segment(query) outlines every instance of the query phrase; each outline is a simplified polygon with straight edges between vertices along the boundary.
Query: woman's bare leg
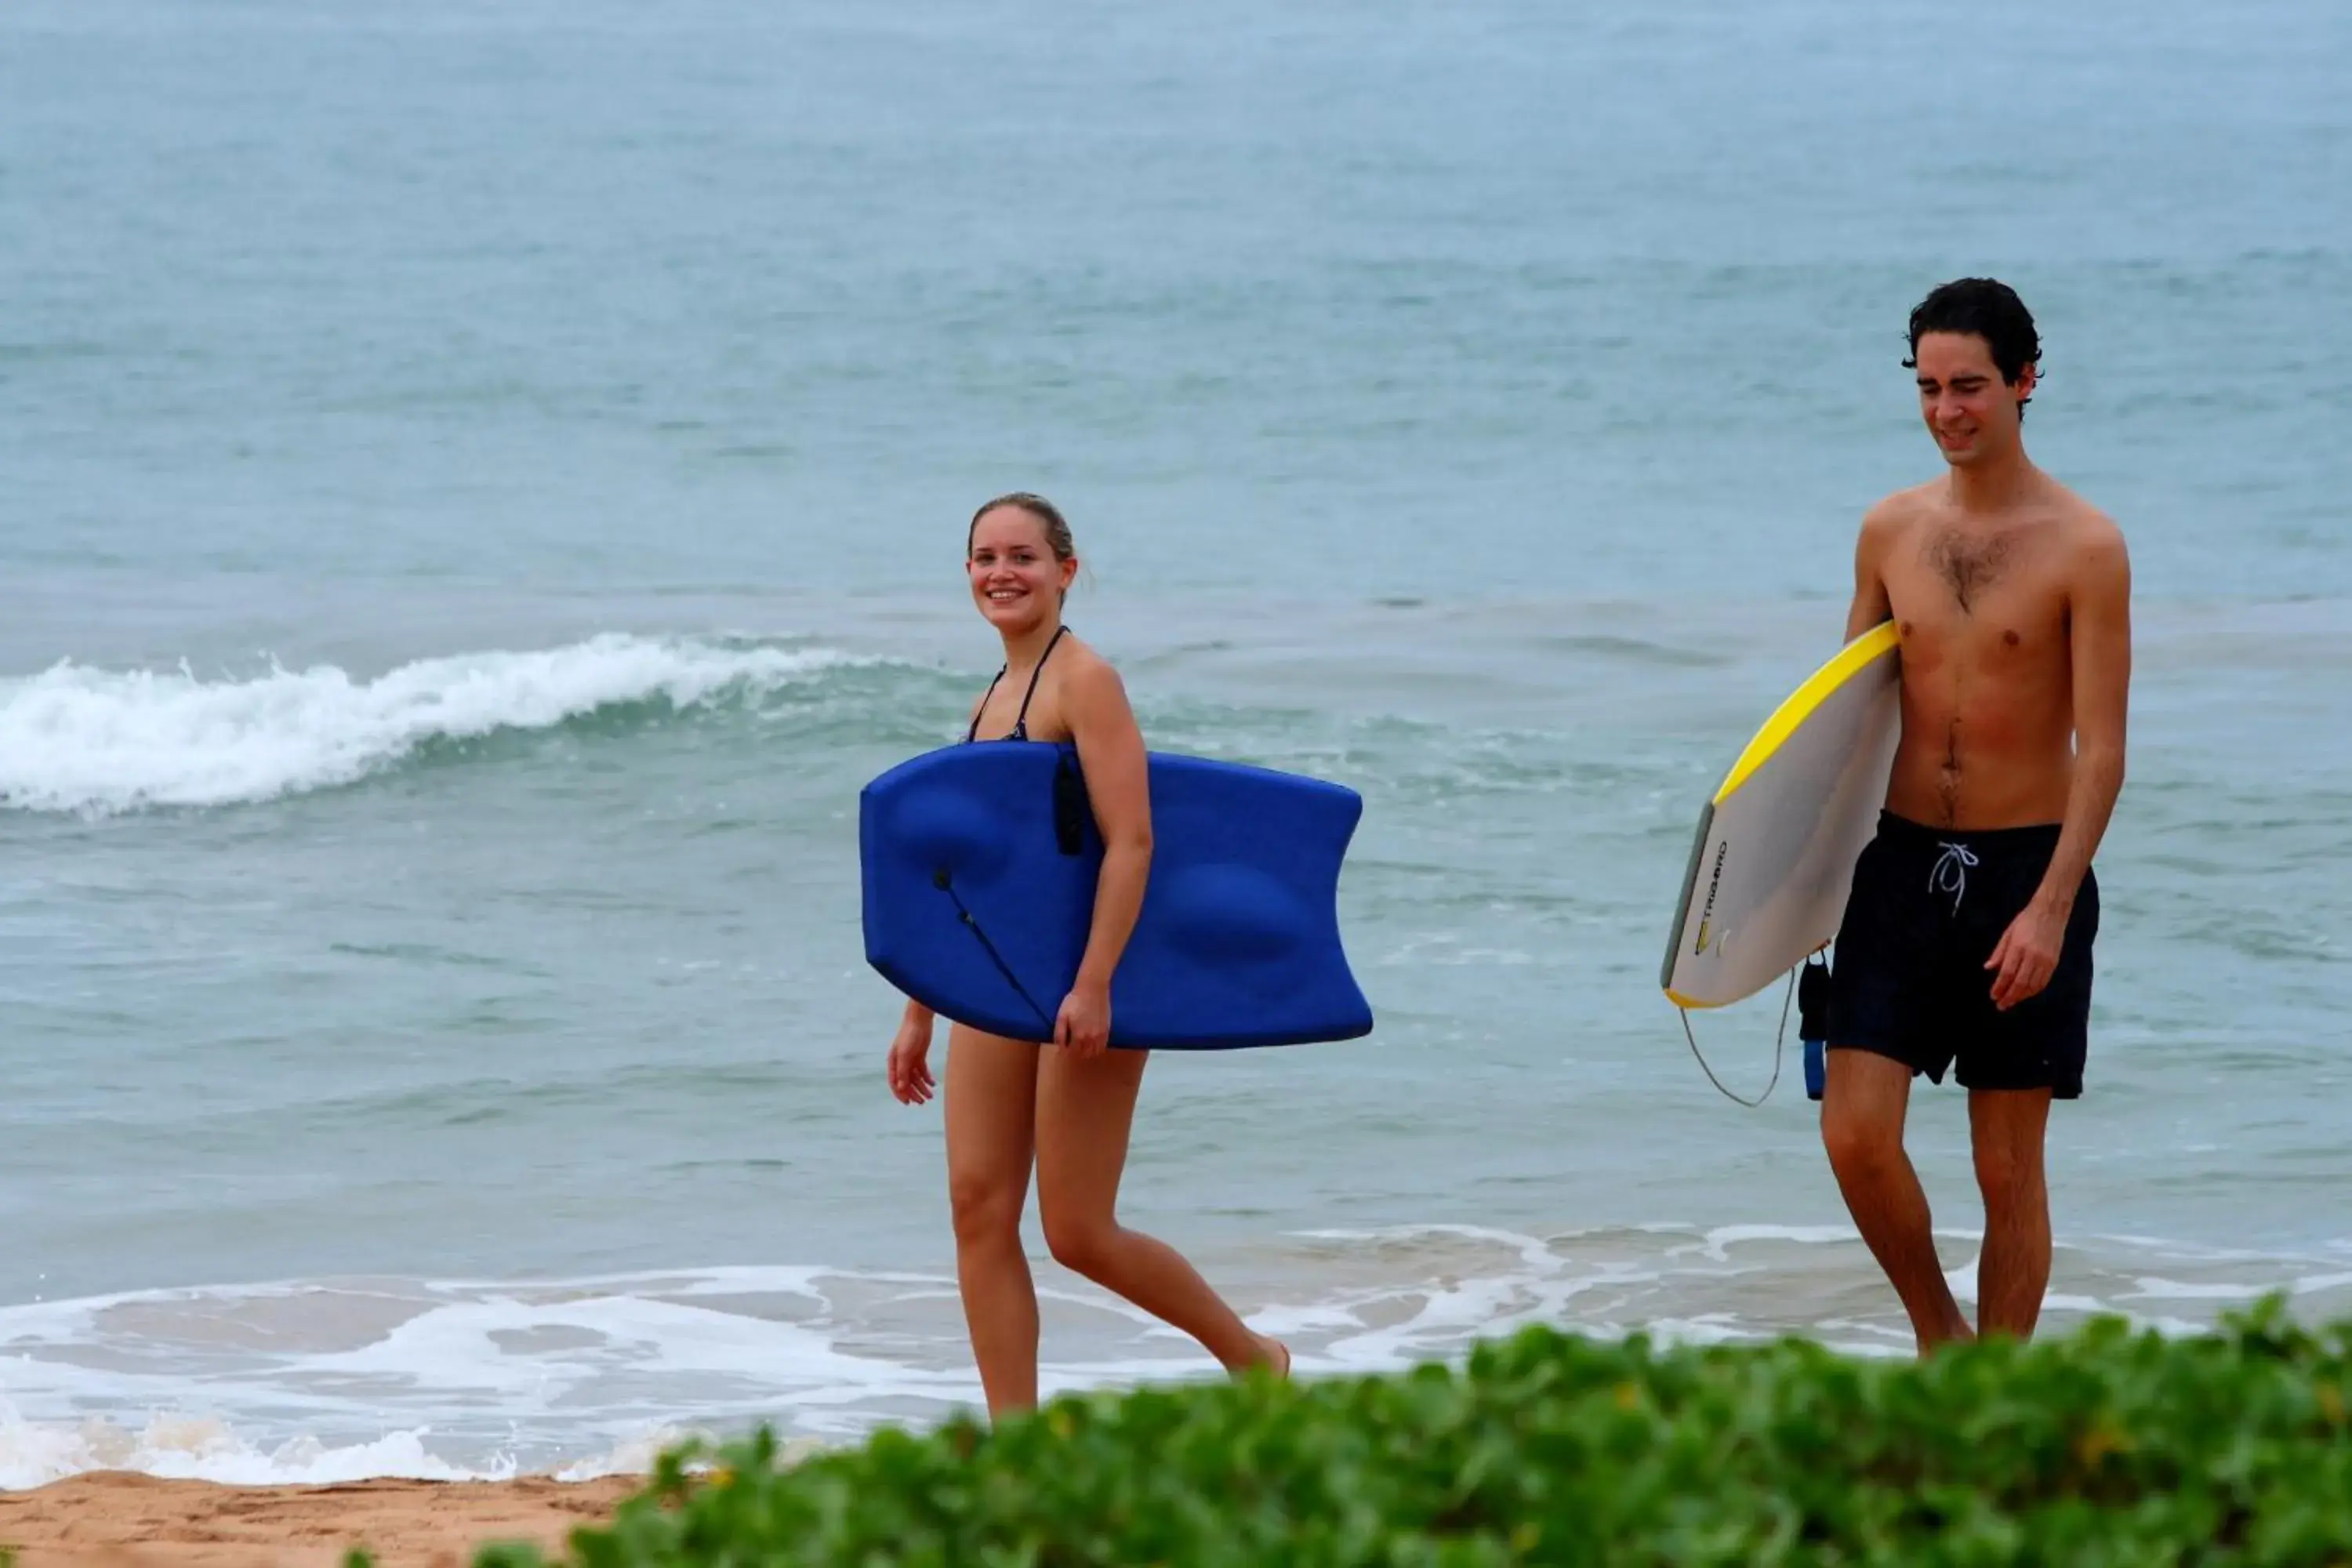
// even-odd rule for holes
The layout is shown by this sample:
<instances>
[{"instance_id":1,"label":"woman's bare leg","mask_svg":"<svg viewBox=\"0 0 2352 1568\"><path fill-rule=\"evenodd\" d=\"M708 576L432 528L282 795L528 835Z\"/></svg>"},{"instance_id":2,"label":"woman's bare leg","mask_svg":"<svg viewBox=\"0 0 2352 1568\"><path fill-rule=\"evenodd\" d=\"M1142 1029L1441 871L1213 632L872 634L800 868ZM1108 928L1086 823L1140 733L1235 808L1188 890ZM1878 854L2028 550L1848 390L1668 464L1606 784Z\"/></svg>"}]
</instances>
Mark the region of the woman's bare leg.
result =
<instances>
[{"instance_id":1,"label":"woman's bare leg","mask_svg":"<svg viewBox=\"0 0 2352 1568\"><path fill-rule=\"evenodd\" d=\"M1038 1071L1035 1142L1041 1218L1048 1246L1057 1261L1199 1340L1228 1370L1237 1373L1264 1364L1287 1373L1288 1352L1276 1341L1251 1331L1180 1254L1160 1241L1118 1226L1115 1216L1118 1191L1128 1151L1132 1116L1148 1053L1117 1048L1081 1061L1059 1048L1045 1047Z\"/></svg>"},{"instance_id":2,"label":"woman's bare leg","mask_svg":"<svg viewBox=\"0 0 2352 1568\"><path fill-rule=\"evenodd\" d=\"M945 1089L945 1134L960 1289L973 1350L992 1417L1032 1407L1036 1404L1039 1321L1034 1288L1019 1235L1033 1157L1039 1047L956 1026L950 1032Z\"/></svg>"}]
</instances>

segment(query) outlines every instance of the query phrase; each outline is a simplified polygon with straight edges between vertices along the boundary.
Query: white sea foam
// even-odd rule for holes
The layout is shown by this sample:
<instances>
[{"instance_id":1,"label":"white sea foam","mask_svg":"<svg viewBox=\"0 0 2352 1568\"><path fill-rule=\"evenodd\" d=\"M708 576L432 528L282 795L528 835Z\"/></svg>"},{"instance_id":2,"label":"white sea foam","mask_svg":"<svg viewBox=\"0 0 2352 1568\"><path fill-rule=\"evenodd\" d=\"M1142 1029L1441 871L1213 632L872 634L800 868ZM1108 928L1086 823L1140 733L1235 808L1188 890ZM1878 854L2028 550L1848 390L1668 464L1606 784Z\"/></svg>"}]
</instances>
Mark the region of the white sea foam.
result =
<instances>
[{"instance_id":1,"label":"white sea foam","mask_svg":"<svg viewBox=\"0 0 2352 1568\"><path fill-rule=\"evenodd\" d=\"M686 708L736 690L768 690L851 660L837 652L608 634L546 650L482 652L415 661L363 680L329 664L291 670L275 665L252 678L205 679L191 672L117 671L62 662L35 676L0 680L0 806L48 811L110 813L153 805L205 806L258 801L347 784L404 757L427 742L541 729L616 705L660 700Z\"/></svg>"},{"instance_id":2,"label":"white sea foam","mask_svg":"<svg viewBox=\"0 0 2352 1568\"><path fill-rule=\"evenodd\" d=\"M981 1401L951 1279L944 1274L733 1266L551 1280L329 1280L147 1292L0 1308L0 1488L22 1488L101 1467L241 1483L641 1473L676 1442L772 1424L794 1452L854 1440L887 1422L923 1427ZM1303 1377L1377 1373L1464 1355L1475 1342L1543 1323L1610 1339L1640 1331L1664 1343L1752 1342L1799 1332L1852 1355L1907 1356L1909 1327L1858 1237L1846 1227L1805 1226L1626 1226L1545 1234L1456 1225L1309 1233L1202 1264L1231 1283L1250 1323L1286 1340ZM2347 1292L2313 1257L2219 1258L2184 1248L2102 1241L2062 1246L2044 1323L2054 1333L2088 1313L2116 1312L2162 1333L2196 1332L2218 1310L2265 1289L2299 1283L2298 1314L2340 1316ZM1050 1269L1039 1277L1045 1324L1044 1393L1216 1377L1201 1347L1120 1300ZM1973 1294L1973 1259L1952 1271L1964 1300Z\"/></svg>"},{"instance_id":3,"label":"white sea foam","mask_svg":"<svg viewBox=\"0 0 2352 1568\"><path fill-rule=\"evenodd\" d=\"M166 1479L199 1479L236 1485L328 1484L378 1478L430 1479L506 1479L515 1473L513 1465L493 1461L474 1468L459 1468L427 1451L428 1428L392 1432L373 1440L331 1447L306 1435L263 1446L243 1436L228 1423L214 1417L155 1413L133 1427L98 1416L70 1423L28 1421L0 1398L0 1490L26 1489L91 1470L131 1470ZM580 1479L598 1472L591 1466Z\"/></svg>"}]
</instances>

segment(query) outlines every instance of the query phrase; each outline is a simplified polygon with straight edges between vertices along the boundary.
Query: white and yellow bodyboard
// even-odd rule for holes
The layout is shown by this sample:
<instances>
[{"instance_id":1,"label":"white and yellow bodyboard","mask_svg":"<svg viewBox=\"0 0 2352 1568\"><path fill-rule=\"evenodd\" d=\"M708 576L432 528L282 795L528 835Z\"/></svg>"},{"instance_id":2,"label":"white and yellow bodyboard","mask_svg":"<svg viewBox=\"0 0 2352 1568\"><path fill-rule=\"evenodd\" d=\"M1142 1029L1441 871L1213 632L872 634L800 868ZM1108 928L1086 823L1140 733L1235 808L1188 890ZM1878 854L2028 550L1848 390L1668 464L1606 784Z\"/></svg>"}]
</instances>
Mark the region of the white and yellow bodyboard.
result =
<instances>
[{"instance_id":1,"label":"white and yellow bodyboard","mask_svg":"<svg viewBox=\"0 0 2352 1568\"><path fill-rule=\"evenodd\" d=\"M1874 833L1900 733L1898 687L1899 638L1889 621L1856 637L1811 676L1778 707L1741 752L1701 814L1660 981L1668 998L1683 1008L1716 1008L1743 1000L1829 944L1836 934L1858 857Z\"/></svg>"}]
</instances>

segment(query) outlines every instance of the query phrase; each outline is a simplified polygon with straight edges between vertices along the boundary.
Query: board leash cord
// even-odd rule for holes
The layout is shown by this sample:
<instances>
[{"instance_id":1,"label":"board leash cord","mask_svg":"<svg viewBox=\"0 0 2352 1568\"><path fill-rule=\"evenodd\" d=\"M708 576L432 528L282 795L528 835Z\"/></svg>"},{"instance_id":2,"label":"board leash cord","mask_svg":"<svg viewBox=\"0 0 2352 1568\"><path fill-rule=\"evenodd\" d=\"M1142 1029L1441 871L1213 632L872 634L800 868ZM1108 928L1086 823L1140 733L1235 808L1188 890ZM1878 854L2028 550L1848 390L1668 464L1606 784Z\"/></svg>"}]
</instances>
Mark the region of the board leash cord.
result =
<instances>
[{"instance_id":1,"label":"board leash cord","mask_svg":"<svg viewBox=\"0 0 2352 1568\"><path fill-rule=\"evenodd\" d=\"M1697 1047L1690 1024L1688 1008L1678 1008L1686 1039L1693 1054L1711 1083L1728 1099L1747 1108L1759 1108L1767 1100L1776 1086L1782 1068L1786 1026L1799 975L1804 966L1801 963L1790 972L1779 1028L1776 1034L1774 1062L1771 1077L1764 1090L1753 1100L1746 1099L1730 1091L1715 1074Z\"/></svg>"},{"instance_id":2,"label":"board leash cord","mask_svg":"<svg viewBox=\"0 0 2352 1568\"><path fill-rule=\"evenodd\" d=\"M955 890L949 872L943 868L934 872L934 885L948 895L959 912L961 922L973 932L998 970L1036 1016L1049 1039L1054 1032L1054 1021L1025 988Z\"/></svg>"}]
</instances>

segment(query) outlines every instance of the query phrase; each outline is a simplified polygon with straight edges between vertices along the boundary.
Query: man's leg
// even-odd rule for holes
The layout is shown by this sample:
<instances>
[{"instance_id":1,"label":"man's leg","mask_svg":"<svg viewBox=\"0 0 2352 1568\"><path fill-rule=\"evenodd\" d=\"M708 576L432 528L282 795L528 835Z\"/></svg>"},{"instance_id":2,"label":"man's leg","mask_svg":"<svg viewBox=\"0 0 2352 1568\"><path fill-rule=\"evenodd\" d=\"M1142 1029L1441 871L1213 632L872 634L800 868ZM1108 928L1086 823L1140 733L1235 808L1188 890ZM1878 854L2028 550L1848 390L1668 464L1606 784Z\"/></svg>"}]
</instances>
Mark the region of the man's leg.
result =
<instances>
[{"instance_id":1,"label":"man's leg","mask_svg":"<svg viewBox=\"0 0 2352 1568\"><path fill-rule=\"evenodd\" d=\"M2044 1136L2053 1094L2049 1089L1974 1089L1969 1093L1969 1116L1975 1168L1985 1207L1984 1240L1979 1268L1979 1318L1981 1331L2030 1338L2038 1319L2052 1267L2052 1237L2044 1163Z\"/></svg>"},{"instance_id":2,"label":"man's leg","mask_svg":"<svg viewBox=\"0 0 2352 1568\"><path fill-rule=\"evenodd\" d=\"M1833 1046L1827 1055L1822 1129L1824 1145L1848 1208L1872 1253L1886 1274L1909 1314L1923 1355L1943 1342L1970 1338L1970 1330L1951 1293L1935 1249L1928 1203L1902 1142L1913 1068L1889 1057Z\"/></svg>"}]
</instances>

